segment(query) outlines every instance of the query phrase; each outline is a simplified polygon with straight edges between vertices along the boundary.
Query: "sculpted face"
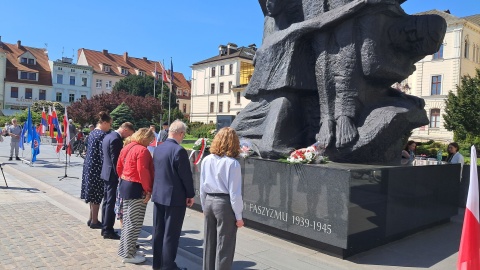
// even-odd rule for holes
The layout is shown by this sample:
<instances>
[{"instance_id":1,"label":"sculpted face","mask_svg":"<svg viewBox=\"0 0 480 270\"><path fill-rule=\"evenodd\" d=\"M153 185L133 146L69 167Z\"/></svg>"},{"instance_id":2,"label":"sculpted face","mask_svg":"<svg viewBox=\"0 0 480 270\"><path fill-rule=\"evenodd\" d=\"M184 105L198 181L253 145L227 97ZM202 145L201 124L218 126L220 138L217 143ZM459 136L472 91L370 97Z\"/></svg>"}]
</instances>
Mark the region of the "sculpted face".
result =
<instances>
[{"instance_id":1,"label":"sculpted face","mask_svg":"<svg viewBox=\"0 0 480 270\"><path fill-rule=\"evenodd\" d=\"M267 11L269 16L273 17L276 16L282 12L285 5L285 0L267 0L266 5Z\"/></svg>"}]
</instances>

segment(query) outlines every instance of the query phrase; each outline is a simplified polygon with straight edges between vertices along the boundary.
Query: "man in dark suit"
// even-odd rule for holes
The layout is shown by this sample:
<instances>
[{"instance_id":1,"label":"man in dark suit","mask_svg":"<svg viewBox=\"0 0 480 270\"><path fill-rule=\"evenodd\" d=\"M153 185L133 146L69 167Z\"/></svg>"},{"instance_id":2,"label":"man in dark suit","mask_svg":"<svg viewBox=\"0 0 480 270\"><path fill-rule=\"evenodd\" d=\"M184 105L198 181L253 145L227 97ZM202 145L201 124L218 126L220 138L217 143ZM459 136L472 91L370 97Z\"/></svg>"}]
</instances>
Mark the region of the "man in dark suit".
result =
<instances>
[{"instance_id":1,"label":"man in dark suit","mask_svg":"<svg viewBox=\"0 0 480 270\"><path fill-rule=\"evenodd\" d=\"M171 125L169 131L167 140L154 150L153 159L155 172L152 199L155 205L154 211L153 258L153 269L171 270L184 269L187 268L179 268L175 262L179 240L186 210L186 206L191 207L194 202L194 191L192 174L187 152L183 147L179 145L183 140L186 130L186 126L182 121L176 120Z\"/></svg>"},{"instance_id":2,"label":"man in dark suit","mask_svg":"<svg viewBox=\"0 0 480 270\"><path fill-rule=\"evenodd\" d=\"M102 142L103 162L102 166L101 177L104 181L104 195L102 209L102 222L103 224L101 233L104 239L120 239L120 236L115 232L113 228L115 221L115 214L114 209L115 205L117 188L119 181L119 176L117 175L116 168L117 163L120 152L123 147L123 139L130 136L134 133L134 126L129 122L125 122L116 130L106 135Z\"/></svg>"}]
</instances>

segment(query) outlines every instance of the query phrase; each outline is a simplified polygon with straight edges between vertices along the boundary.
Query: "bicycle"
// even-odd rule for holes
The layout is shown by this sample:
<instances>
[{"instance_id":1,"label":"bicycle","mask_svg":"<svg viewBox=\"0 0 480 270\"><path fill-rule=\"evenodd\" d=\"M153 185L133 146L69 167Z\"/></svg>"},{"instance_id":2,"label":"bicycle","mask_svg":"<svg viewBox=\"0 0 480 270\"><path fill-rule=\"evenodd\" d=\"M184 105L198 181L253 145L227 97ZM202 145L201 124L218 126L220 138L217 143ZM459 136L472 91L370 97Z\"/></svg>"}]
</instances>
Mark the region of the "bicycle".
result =
<instances>
[{"instance_id":1,"label":"bicycle","mask_svg":"<svg viewBox=\"0 0 480 270\"><path fill-rule=\"evenodd\" d=\"M86 150L86 146L84 141L83 139L81 140L77 140L77 141L74 147L74 153L77 152L76 154L77 158L79 155L81 158L85 158Z\"/></svg>"}]
</instances>

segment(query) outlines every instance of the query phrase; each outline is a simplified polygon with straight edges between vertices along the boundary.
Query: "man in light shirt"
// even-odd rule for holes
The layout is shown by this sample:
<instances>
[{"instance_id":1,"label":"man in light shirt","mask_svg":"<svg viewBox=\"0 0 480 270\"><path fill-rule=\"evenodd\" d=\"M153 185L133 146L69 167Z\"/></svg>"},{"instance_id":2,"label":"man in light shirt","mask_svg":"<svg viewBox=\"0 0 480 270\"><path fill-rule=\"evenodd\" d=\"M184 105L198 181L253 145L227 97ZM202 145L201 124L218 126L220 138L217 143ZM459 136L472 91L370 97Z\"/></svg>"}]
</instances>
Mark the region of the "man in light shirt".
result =
<instances>
[{"instance_id":1,"label":"man in light shirt","mask_svg":"<svg viewBox=\"0 0 480 270\"><path fill-rule=\"evenodd\" d=\"M19 155L19 145L22 129L21 127L17 125L17 121L14 117L11 121L12 125L8 127L7 131L8 133L11 137L11 145L9 161L13 160L13 154L15 151L15 154L16 160L20 160Z\"/></svg>"}]
</instances>

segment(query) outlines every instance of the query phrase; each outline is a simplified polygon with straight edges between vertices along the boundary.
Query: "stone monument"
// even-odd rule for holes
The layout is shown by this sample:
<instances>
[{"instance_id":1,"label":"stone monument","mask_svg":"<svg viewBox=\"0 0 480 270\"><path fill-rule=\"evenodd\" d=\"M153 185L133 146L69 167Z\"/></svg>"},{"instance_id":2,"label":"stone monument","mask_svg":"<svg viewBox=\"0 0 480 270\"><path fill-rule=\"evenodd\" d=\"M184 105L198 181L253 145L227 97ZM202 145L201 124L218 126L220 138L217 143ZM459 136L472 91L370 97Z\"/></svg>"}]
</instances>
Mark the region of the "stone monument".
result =
<instances>
[{"instance_id":1,"label":"stone monument","mask_svg":"<svg viewBox=\"0 0 480 270\"><path fill-rule=\"evenodd\" d=\"M237 117L231 125L239 135L250 140L255 151L263 158L276 158L288 155L292 150L305 147L317 142L325 148L325 153L331 161L357 163L388 163L399 159L404 136L414 128L428 124L423 99L405 94L390 86L405 79L415 71L414 63L438 50L446 32L446 22L442 17L434 15L415 16L406 14L400 6L404 0L258 0L265 16L262 46L257 50L254 60L255 70L244 95L252 101Z\"/></svg>"}]
</instances>

